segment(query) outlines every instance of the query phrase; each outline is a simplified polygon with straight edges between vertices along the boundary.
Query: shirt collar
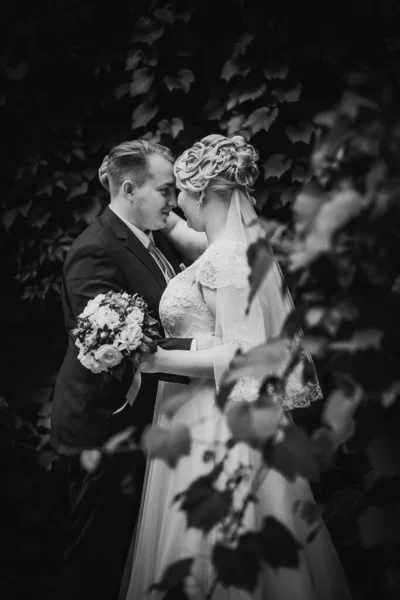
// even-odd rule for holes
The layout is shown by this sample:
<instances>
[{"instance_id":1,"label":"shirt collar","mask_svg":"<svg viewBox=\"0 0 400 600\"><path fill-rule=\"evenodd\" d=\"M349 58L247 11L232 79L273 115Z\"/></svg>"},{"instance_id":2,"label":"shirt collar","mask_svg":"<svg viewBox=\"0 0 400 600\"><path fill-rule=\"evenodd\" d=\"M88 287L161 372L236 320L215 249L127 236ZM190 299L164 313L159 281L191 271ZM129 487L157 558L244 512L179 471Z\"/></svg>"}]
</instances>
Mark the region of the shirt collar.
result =
<instances>
[{"instance_id":1,"label":"shirt collar","mask_svg":"<svg viewBox=\"0 0 400 600\"><path fill-rule=\"evenodd\" d=\"M110 210L112 210L126 225L134 234L144 246L147 250L151 240L154 242L152 232L148 234L141 230L121 216L114 208L109 205Z\"/></svg>"}]
</instances>

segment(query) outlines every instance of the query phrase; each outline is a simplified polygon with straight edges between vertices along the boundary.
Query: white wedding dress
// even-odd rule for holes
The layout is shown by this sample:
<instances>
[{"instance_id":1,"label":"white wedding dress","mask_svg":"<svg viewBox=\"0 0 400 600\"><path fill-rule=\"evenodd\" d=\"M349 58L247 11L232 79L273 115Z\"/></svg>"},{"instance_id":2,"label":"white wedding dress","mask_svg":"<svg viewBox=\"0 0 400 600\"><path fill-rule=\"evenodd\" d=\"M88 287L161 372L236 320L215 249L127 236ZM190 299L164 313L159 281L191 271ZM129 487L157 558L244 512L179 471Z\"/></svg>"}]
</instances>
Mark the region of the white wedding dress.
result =
<instances>
[{"instance_id":1,"label":"white wedding dress","mask_svg":"<svg viewBox=\"0 0 400 600\"><path fill-rule=\"evenodd\" d=\"M176 495L186 489L195 478L210 472L213 464L204 459L204 452L212 447L218 457L224 450L224 443L230 437L225 420L215 405L215 381L196 379L186 386L172 383L160 383L154 422L167 428L176 423L188 424L192 433L193 443L191 454L182 458L174 470L158 459L149 461L135 546L132 570L126 600L160 600L166 593L148 588L161 581L168 566L179 560L191 557L195 558L190 577L186 580L185 593L190 600L204 600L215 578L210 555L211 546L221 535L220 527L215 527L206 535L197 529L187 529L185 514L174 500ZM204 300L201 287L207 286L213 289L227 285L239 290L248 285L248 269L244 252L240 245L229 240L216 240L197 261L170 281L160 302L160 316L167 335L177 337L199 337L203 334L215 334L215 320ZM298 569L276 568L263 563L255 593L233 587L216 586L211 597L216 600L347 600L351 598L343 571L327 531L323 525L314 539L300 554L300 565ZM293 512L296 500L312 499L309 483L299 478L292 484L276 471L269 469L256 494L258 502L249 504L244 522L247 530L258 529L267 515L275 517L286 525L301 543L308 531L304 521ZM230 473L239 463L256 469L260 464L260 455L244 444L238 444L231 450L226 469ZM187 399L169 421L162 412L162 406L177 394L181 398L184 393ZM253 393L247 381L237 388L236 397L237 401L251 401ZM286 407L291 408L289 396Z\"/></svg>"}]
</instances>

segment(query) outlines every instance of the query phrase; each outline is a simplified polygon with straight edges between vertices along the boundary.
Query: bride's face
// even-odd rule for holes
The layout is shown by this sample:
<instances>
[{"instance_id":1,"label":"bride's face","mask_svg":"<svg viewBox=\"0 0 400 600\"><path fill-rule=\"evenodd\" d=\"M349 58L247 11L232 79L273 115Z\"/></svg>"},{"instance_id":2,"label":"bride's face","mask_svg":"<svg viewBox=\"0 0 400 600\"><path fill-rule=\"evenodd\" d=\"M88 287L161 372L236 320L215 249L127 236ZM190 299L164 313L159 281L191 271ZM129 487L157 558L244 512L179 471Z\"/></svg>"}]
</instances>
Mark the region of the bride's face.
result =
<instances>
[{"instance_id":1,"label":"bride's face","mask_svg":"<svg viewBox=\"0 0 400 600\"><path fill-rule=\"evenodd\" d=\"M190 193L183 189L180 185L178 180L177 186L179 193L177 200L178 205L183 212L187 221L188 226L196 231L204 231L202 221L198 216L198 196Z\"/></svg>"}]
</instances>

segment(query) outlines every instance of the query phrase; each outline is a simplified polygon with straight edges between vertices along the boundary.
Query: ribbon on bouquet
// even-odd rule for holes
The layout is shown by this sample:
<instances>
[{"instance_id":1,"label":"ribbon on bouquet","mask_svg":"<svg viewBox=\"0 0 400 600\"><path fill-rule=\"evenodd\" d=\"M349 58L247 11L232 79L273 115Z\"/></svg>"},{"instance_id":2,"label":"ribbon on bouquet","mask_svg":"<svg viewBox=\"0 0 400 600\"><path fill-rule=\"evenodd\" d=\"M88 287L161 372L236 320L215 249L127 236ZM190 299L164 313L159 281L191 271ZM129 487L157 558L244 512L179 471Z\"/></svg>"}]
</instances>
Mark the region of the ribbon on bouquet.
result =
<instances>
[{"instance_id":1,"label":"ribbon on bouquet","mask_svg":"<svg viewBox=\"0 0 400 600\"><path fill-rule=\"evenodd\" d=\"M131 405L133 405L134 401L136 398L139 392L141 385L141 373L139 369L137 369L130 388L129 389L126 396L127 400L127 402Z\"/></svg>"}]
</instances>

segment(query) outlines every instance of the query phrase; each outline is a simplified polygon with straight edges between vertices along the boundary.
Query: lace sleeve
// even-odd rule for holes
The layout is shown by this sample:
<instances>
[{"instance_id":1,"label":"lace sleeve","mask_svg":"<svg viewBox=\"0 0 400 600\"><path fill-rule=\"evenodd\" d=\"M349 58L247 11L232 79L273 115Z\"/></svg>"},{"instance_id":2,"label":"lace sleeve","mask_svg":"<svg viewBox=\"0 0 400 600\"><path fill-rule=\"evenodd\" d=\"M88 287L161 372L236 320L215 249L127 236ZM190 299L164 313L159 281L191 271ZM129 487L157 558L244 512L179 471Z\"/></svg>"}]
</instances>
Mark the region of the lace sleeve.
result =
<instances>
[{"instance_id":1,"label":"lace sleeve","mask_svg":"<svg viewBox=\"0 0 400 600\"><path fill-rule=\"evenodd\" d=\"M202 285L214 289L232 286L238 289L248 288L250 269L247 261L246 248L243 243L225 240L211 244L200 259L196 274L196 281Z\"/></svg>"}]
</instances>

